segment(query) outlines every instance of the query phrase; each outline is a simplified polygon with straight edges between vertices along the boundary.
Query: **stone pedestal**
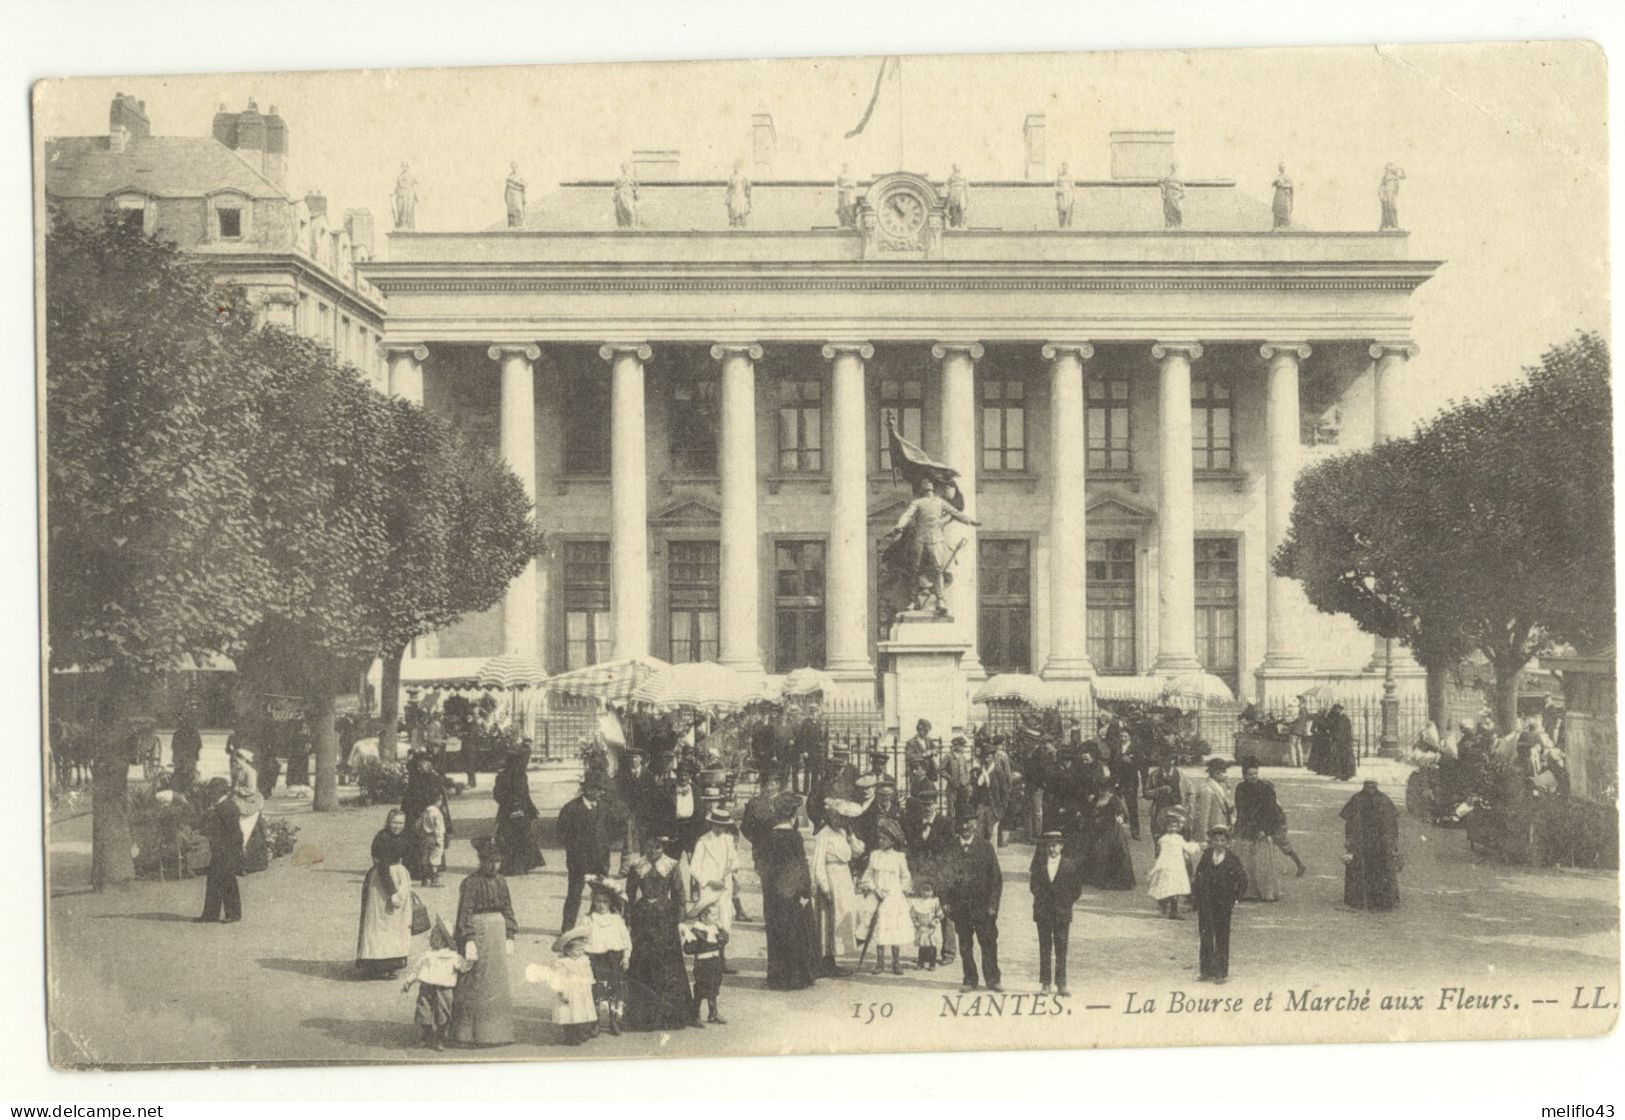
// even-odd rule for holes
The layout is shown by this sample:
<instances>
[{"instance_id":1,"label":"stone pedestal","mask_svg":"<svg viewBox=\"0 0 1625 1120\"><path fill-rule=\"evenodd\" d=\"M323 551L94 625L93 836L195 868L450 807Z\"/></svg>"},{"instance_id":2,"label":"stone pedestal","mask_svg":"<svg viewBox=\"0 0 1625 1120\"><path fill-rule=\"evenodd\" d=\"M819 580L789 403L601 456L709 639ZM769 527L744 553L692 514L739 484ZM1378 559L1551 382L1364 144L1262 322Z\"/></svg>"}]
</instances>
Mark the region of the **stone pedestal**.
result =
<instances>
[{"instance_id":1,"label":"stone pedestal","mask_svg":"<svg viewBox=\"0 0 1625 1120\"><path fill-rule=\"evenodd\" d=\"M903 611L894 620L890 638L876 645L883 666L884 712L887 729L900 733L905 728L912 730L919 719L927 719L937 728L965 729L969 718L969 697L967 680L962 660L970 649L952 615L939 615L925 611Z\"/></svg>"}]
</instances>

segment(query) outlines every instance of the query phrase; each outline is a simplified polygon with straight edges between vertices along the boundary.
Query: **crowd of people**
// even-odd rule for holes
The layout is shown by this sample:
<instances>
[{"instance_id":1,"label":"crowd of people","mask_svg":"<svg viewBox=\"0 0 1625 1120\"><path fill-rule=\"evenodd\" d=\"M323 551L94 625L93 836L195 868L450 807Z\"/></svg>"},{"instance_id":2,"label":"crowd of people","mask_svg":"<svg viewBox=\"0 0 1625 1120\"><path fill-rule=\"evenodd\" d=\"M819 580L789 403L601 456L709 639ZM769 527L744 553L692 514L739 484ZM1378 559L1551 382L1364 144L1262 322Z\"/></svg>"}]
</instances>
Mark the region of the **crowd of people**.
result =
<instances>
[{"instance_id":1,"label":"crowd of people","mask_svg":"<svg viewBox=\"0 0 1625 1120\"><path fill-rule=\"evenodd\" d=\"M735 923L748 920L739 883L748 866L760 881L768 989L793 992L864 969L895 976L959 964L962 991L1003 991L999 939L1005 875L999 858L1016 771L1002 739L989 735L938 743L923 720L900 754L909 775L901 798L888 753L875 753L861 773L849 753L835 749L801 793L795 776L770 767L736 813L732 776L716 769L700 744L655 755L627 747L613 776L596 760L557 819L557 844L564 850L565 894L551 961L523 969L567 1045L602 1032L721 1027ZM1242 760L1240 782L1231 786L1227 759L1207 759L1200 779L1188 778L1173 755L1137 759L1134 738L1114 716L1092 740L1053 734L1022 754L1021 780L1034 790L1031 816L1018 823L1034 844L1027 880L1039 950L1037 983L1043 992L1068 995L1069 928L1084 891L1130 891L1137 886L1131 846L1142 839L1140 802L1154 857L1145 888L1160 913L1173 921L1195 912L1201 980L1227 982L1232 911L1241 901L1281 898L1284 860L1301 876L1307 870L1289 840L1286 813L1254 760ZM429 918L411 885L437 886L453 831L447 784L425 751L410 759L406 795L376 835L362 893L356 960L365 976L399 977L409 964L413 934L430 933L430 947L406 982L419 988L415 1018L427 1046L501 1044L514 1040L511 956L518 924L507 880L542 865L540 815L530 792L525 750L519 749L494 780L495 830L474 840L479 868L460 883L454 926ZM1396 810L1372 781L1343 807L1345 903L1352 908L1385 910L1397 904L1400 861Z\"/></svg>"}]
</instances>

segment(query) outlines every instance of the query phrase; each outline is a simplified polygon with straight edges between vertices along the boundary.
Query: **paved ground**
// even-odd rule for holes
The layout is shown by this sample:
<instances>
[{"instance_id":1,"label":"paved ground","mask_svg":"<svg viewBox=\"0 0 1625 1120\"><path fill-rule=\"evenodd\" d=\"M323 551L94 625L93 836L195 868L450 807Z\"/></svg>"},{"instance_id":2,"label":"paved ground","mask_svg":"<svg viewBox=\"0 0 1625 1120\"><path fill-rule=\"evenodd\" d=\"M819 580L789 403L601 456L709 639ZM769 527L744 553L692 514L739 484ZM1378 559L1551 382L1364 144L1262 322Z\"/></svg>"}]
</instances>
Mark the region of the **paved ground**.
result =
<instances>
[{"instance_id":1,"label":"paved ground","mask_svg":"<svg viewBox=\"0 0 1625 1120\"><path fill-rule=\"evenodd\" d=\"M722 1003L729 1025L666 1035L628 1035L567 1050L557 1045L534 991L516 983L519 1041L480 1057L513 1058L742 1054L833 1050L1085 1046L1602 1033L1618 1013L1609 1006L1575 1010L1574 1003L1618 1005L1619 902L1616 874L1507 868L1475 861L1461 832L1438 832L1404 819L1403 907L1385 916L1348 911L1341 906L1341 806L1353 787L1293 771L1271 772L1309 872L1278 904L1247 904L1237 911L1231 985L1221 988L1195 982L1197 924L1161 919L1143 890L1085 893L1072 929L1072 1000L1036 1000L1035 938L1026 889L1027 845L1004 849L1005 897L1000 929L1007 998L1000 1004L959 997L957 970L825 981L801 993L771 993L763 987L764 941L760 921L740 925ZM49 840L52 1045L58 1064L428 1061L441 1057L418 1049L410 998L394 983L357 980L352 961L361 880L381 808L313 815L306 804L278 797L267 813L290 815L301 828L301 852L243 880L246 920L233 926L196 925L204 881L143 883L99 896L88 890L90 820L81 818L54 825ZM545 959L559 923L563 854L549 852L550 867L511 882L521 927L515 964ZM420 892L432 908L454 913L457 881L472 868L469 836L490 828L491 805L484 782L453 805L459 831L445 888ZM1287 1010L1292 991L1322 996L1370 993L1371 1009ZM1405 769L1377 762L1367 770L1400 802ZM747 872L743 891L750 914L762 915L757 883ZM1381 1010L1385 994L1421 1001L1413 1010ZM1133 848L1142 885L1152 851L1144 840ZM1197 1009L1191 997L1234 998L1238 1004ZM1497 996L1494 1007L1469 1006L1479 997Z\"/></svg>"}]
</instances>

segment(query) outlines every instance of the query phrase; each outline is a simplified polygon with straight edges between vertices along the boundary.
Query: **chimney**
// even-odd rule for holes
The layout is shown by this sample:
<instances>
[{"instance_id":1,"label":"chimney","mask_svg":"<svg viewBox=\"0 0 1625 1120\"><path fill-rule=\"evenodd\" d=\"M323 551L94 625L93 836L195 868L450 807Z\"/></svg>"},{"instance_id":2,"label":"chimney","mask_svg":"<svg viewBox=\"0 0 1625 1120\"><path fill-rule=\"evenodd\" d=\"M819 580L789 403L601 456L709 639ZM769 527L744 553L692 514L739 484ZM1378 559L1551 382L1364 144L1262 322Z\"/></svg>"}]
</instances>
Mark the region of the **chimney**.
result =
<instances>
[{"instance_id":1,"label":"chimney","mask_svg":"<svg viewBox=\"0 0 1625 1120\"><path fill-rule=\"evenodd\" d=\"M110 105L109 118L110 149L122 152L129 138L144 138L150 135L150 127L143 102L122 93L116 93Z\"/></svg>"},{"instance_id":2,"label":"chimney","mask_svg":"<svg viewBox=\"0 0 1625 1120\"><path fill-rule=\"evenodd\" d=\"M1111 155L1111 175L1114 180L1160 180L1176 160L1173 131L1139 130L1134 131L1114 131L1110 133Z\"/></svg>"},{"instance_id":3,"label":"chimney","mask_svg":"<svg viewBox=\"0 0 1625 1120\"><path fill-rule=\"evenodd\" d=\"M221 103L212 121L212 134L215 140L227 148L235 149L237 145L237 118L236 114L229 112L225 103Z\"/></svg>"},{"instance_id":4,"label":"chimney","mask_svg":"<svg viewBox=\"0 0 1625 1120\"><path fill-rule=\"evenodd\" d=\"M678 176L680 151L676 150L646 150L633 150L631 160L634 176L640 182L676 179Z\"/></svg>"},{"instance_id":5,"label":"chimney","mask_svg":"<svg viewBox=\"0 0 1625 1120\"><path fill-rule=\"evenodd\" d=\"M1025 157L1024 177L1028 180L1039 180L1047 178L1046 136L1046 116L1041 113L1027 114L1023 130Z\"/></svg>"},{"instance_id":6,"label":"chimney","mask_svg":"<svg viewBox=\"0 0 1625 1120\"><path fill-rule=\"evenodd\" d=\"M326 218L327 210L327 201L324 195L312 192L307 194L304 199L308 212L313 223Z\"/></svg>"},{"instance_id":7,"label":"chimney","mask_svg":"<svg viewBox=\"0 0 1625 1120\"><path fill-rule=\"evenodd\" d=\"M286 123L278 114L277 109L273 104L264 120L265 128L265 146L262 167L266 178L281 188L286 186L286 176L288 152L288 131Z\"/></svg>"},{"instance_id":8,"label":"chimney","mask_svg":"<svg viewBox=\"0 0 1625 1120\"><path fill-rule=\"evenodd\" d=\"M759 112L752 115L752 177L757 178L771 178L776 148L776 134L771 113Z\"/></svg>"},{"instance_id":9,"label":"chimney","mask_svg":"<svg viewBox=\"0 0 1625 1120\"><path fill-rule=\"evenodd\" d=\"M344 224L349 233L356 258L361 261L372 260L374 256L375 234L374 220L370 211L365 209L353 209L345 211Z\"/></svg>"},{"instance_id":10,"label":"chimney","mask_svg":"<svg viewBox=\"0 0 1625 1120\"><path fill-rule=\"evenodd\" d=\"M265 119L258 111L255 101L251 99L246 110L237 115L237 142L236 147L254 166L261 166L266 145L266 128Z\"/></svg>"}]
</instances>

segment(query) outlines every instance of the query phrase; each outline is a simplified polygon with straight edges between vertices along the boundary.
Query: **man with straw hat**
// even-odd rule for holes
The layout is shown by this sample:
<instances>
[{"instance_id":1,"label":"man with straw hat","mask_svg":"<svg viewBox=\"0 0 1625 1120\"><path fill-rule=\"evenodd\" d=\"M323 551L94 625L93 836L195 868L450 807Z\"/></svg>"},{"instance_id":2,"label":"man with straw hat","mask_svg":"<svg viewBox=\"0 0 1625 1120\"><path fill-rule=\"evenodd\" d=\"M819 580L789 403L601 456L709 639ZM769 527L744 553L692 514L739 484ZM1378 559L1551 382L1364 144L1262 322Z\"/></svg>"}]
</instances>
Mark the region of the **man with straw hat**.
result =
<instances>
[{"instance_id":1,"label":"man with straw hat","mask_svg":"<svg viewBox=\"0 0 1625 1120\"><path fill-rule=\"evenodd\" d=\"M688 866L690 900L696 899L706 892L717 892L723 904L718 908L717 921L721 929L731 933L732 927L739 861L732 814L724 805L714 804L704 818L709 831L697 839Z\"/></svg>"}]
</instances>

